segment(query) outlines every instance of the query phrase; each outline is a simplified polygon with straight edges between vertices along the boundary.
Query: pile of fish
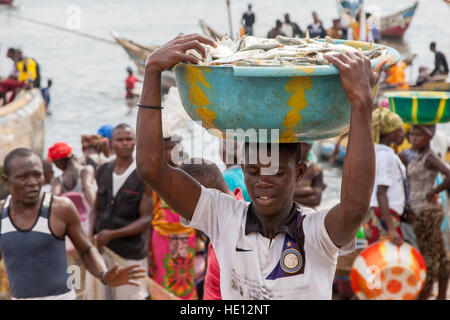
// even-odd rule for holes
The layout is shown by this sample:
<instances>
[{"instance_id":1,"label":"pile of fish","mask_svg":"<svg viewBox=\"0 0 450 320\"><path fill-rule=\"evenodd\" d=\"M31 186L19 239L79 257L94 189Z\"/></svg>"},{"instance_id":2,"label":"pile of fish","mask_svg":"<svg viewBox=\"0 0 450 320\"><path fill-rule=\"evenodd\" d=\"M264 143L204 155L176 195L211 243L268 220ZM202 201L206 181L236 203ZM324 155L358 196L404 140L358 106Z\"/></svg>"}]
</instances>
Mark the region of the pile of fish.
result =
<instances>
[{"instance_id":1,"label":"pile of fish","mask_svg":"<svg viewBox=\"0 0 450 320\"><path fill-rule=\"evenodd\" d=\"M330 63L323 56L349 52L359 52L371 59L373 59L386 54L386 47L381 46L371 50L365 51L343 44L336 44L334 40L327 35L323 41L318 41L318 38L309 38L308 33L304 39L278 36L274 39L262 38L245 35L234 41L227 36L217 41L218 44L216 48L207 45L203 45L206 49L206 56L204 59L196 50L189 50L188 53L196 57L200 60L200 65L205 65L210 66L231 64L237 66L282 66L291 67L321 65L326 65Z\"/></svg>"}]
</instances>

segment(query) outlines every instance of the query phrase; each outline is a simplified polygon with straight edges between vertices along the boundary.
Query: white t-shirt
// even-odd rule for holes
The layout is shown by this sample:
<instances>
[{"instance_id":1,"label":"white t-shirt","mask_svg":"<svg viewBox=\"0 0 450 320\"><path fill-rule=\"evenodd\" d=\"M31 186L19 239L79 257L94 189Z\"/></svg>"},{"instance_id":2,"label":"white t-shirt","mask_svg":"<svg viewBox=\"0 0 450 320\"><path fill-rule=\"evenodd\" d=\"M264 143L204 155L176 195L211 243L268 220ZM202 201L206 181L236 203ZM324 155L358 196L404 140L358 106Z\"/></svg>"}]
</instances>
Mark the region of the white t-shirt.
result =
<instances>
[{"instance_id":1,"label":"white t-shirt","mask_svg":"<svg viewBox=\"0 0 450 320\"><path fill-rule=\"evenodd\" d=\"M390 147L380 144L375 144L376 162L376 172L374 186L370 206L373 207L379 207L377 196L377 189L379 185L388 186L387 193L389 208L393 210L400 215L403 213L405 202L405 193L403 181L403 177L406 177L406 170L400 159Z\"/></svg>"},{"instance_id":2,"label":"white t-shirt","mask_svg":"<svg viewBox=\"0 0 450 320\"><path fill-rule=\"evenodd\" d=\"M113 197L115 197L117 193L130 175L136 168L136 164L134 159L133 161L130 165L123 173L119 175L117 174L113 171L113 180L112 185L113 193Z\"/></svg>"},{"instance_id":3,"label":"white t-shirt","mask_svg":"<svg viewBox=\"0 0 450 320\"><path fill-rule=\"evenodd\" d=\"M289 236L287 232L279 232L272 241L258 232L253 231L246 234L247 213L250 203L239 201L217 190L202 188L201 194L191 221L181 218L182 225L191 227L203 231L211 240L220 268L220 285L222 298L226 300L235 299L244 300L279 299L299 299L303 300L312 299L329 300L332 296L332 282L334 277L339 250L331 240L325 228L324 220L329 210L317 211L303 207L302 215L306 215L303 221L303 243L299 244ZM351 252L357 242L353 241L341 251Z\"/></svg>"}]
</instances>

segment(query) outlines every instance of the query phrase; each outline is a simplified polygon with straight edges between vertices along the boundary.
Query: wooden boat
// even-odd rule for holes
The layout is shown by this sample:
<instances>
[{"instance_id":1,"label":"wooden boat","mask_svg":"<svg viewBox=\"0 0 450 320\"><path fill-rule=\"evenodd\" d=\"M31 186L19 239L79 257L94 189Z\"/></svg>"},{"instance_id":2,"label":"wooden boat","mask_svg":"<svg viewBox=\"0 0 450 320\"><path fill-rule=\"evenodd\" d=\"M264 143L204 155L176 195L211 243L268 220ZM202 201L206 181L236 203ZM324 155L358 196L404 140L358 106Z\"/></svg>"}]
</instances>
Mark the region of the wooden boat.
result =
<instances>
[{"instance_id":1,"label":"wooden boat","mask_svg":"<svg viewBox=\"0 0 450 320\"><path fill-rule=\"evenodd\" d=\"M200 19L199 22L201 28L204 34L209 37L215 40L216 39L222 39L224 36L225 35L216 31L208 25L206 23L204 20Z\"/></svg>"},{"instance_id":2,"label":"wooden boat","mask_svg":"<svg viewBox=\"0 0 450 320\"><path fill-rule=\"evenodd\" d=\"M4 106L0 107L0 175L1 175L4 159L9 152L15 148L22 147L30 149L39 155L43 154L45 133L45 119L46 115L45 108L45 103L39 89L36 88L31 90L21 92L14 101ZM0 198L3 198L7 193L7 191L0 181Z\"/></svg>"},{"instance_id":3,"label":"wooden boat","mask_svg":"<svg viewBox=\"0 0 450 320\"><path fill-rule=\"evenodd\" d=\"M391 15L387 16L381 17L381 21L380 32L381 36L385 38L402 38L409 26L413 17L418 6L418 0L413 5L405 9Z\"/></svg>"},{"instance_id":4,"label":"wooden boat","mask_svg":"<svg viewBox=\"0 0 450 320\"><path fill-rule=\"evenodd\" d=\"M136 65L138 69L138 73L144 76L146 58L154 51L159 47L155 45L145 45L134 42L134 41L119 37L117 33L113 32L112 31L112 35L117 43L124 48L124 49ZM166 71L162 73L161 84L163 93L167 93L170 87L176 86L175 77L171 71Z\"/></svg>"}]
</instances>

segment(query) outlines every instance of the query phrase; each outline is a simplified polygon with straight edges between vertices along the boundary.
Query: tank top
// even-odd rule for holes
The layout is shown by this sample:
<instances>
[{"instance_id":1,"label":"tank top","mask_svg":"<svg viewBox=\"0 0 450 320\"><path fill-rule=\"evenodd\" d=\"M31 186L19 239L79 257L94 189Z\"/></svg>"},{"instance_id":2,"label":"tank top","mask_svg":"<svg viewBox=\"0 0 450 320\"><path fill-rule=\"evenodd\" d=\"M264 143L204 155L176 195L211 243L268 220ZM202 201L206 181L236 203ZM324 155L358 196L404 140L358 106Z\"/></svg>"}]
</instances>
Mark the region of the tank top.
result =
<instances>
[{"instance_id":1,"label":"tank top","mask_svg":"<svg viewBox=\"0 0 450 320\"><path fill-rule=\"evenodd\" d=\"M421 155L418 155L409 162L407 168L410 186L410 202L411 208L416 215L421 211L424 210L437 208L441 206L441 201L431 202L431 203L427 201L426 196L435 186L437 171L428 169L425 165L428 156L433 152L430 150Z\"/></svg>"},{"instance_id":2,"label":"tank top","mask_svg":"<svg viewBox=\"0 0 450 320\"><path fill-rule=\"evenodd\" d=\"M16 227L10 217L10 195L6 200L1 211L0 230L0 251L3 256L8 278L12 297L17 298L32 298L54 296L63 294L70 291L67 282L68 278L67 269L67 261L65 243L64 238L59 238L54 235L50 228L50 220L51 208L53 196L49 193L44 193L38 216L33 226L27 230L23 230Z\"/></svg>"}]
</instances>

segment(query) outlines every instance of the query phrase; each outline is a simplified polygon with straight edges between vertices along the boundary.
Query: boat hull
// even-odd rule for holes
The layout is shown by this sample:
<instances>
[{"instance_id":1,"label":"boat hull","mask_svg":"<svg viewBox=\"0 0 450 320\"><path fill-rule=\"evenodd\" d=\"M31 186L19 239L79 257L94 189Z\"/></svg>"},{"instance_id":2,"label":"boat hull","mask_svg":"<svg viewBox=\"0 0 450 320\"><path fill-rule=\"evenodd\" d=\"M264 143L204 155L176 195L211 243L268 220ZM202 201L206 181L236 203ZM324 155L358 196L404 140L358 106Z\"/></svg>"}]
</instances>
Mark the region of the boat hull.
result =
<instances>
[{"instance_id":1,"label":"boat hull","mask_svg":"<svg viewBox=\"0 0 450 320\"><path fill-rule=\"evenodd\" d=\"M417 1L414 5L408 8L391 15L387 16L381 18L381 24L380 33L382 37L387 38L402 38L409 26L411 22L417 8L418 3Z\"/></svg>"},{"instance_id":2,"label":"boat hull","mask_svg":"<svg viewBox=\"0 0 450 320\"><path fill-rule=\"evenodd\" d=\"M3 172L3 161L7 154L15 148L22 147L30 149L37 154L41 156L44 148L45 130L45 119L46 115L45 108L45 103L40 93L39 89L33 89L19 95L12 103L0 108L0 172ZM0 198L3 198L7 193L7 189L0 180Z\"/></svg>"},{"instance_id":3,"label":"boat hull","mask_svg":"<svg viewBox=\"0 0 450 320\"><path fill-rule=\"evenodd\" d=\"M135 64L137 68L140 75L144 75L145 71L145 65L146 59L152 52L158 48L158 46L146 46L127 39L122 38L117 36L117 34L113 33L113 36L116 42L126 51L130 58ZM171 71L163 71L161 79L161 89L164 94L168 92L169 88L176 85L175 77Z\"/></svg>"}]
</instances>

